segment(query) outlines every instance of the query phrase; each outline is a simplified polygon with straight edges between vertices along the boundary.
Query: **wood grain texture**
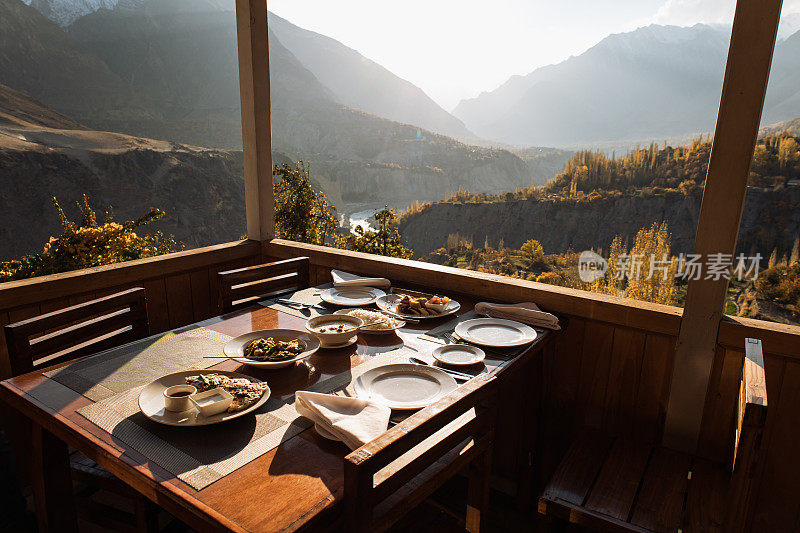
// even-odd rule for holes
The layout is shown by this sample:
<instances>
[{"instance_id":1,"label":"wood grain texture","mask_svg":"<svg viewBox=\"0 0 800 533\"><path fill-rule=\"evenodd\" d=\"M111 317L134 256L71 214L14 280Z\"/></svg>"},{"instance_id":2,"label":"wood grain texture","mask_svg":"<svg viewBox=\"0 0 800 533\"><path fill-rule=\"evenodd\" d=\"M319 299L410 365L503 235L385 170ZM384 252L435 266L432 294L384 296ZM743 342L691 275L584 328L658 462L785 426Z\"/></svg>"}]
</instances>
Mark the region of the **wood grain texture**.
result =
<instances>
[{"instance_id":1,"label":"wood grain texture","mask_svg":"<svg viewBox=\"0 0 800 533\"><path fill-rule=\"evenodd\" d=\"M634 425L635 439L638 442L653 444L660 442L665 418L674 358L676 338L647 334L636 400Z\"/></svg>"},{"instance_id":2,"label":"wood grain texture","mask_svg":"<svg viewBox=\"0 0 800 533\"><path fill-rule=\"evenodd\" d=\"M244 174L247 233L251 239L267 240L275 236L274 204L272 178L272 161L271 144L269 51L266 2L255 0L236 0L237 32Z\"/></svg>"},{"instance_id":3,"label":"wood grain texture","mask_svg":"<svg viewBox=\"0 0 800 533\"><path fill-rule=\"evenodd\" d=\"M609 325L592 321L586 322L582 352L582 361L578 392L579 414L576 418L578 429L582 426L599 429L603 427L603 416L607 385L611 365L614 328Z\"/></svg>"},{"instance_id":4,"label":"wood grain texture","mask_svg":"<svg viewBox=\"0 0 800 533\"><path fill-rule=\"evenodd\" d=\"M767 431L770 435L765 453L766 457L760 491L757 501L753 527L753 531L787 531L794 530L800 506L800 456L796 453L800 446L800 432L797 425L798 409L800 405L800 363L787 362L785 368L778 398L769 391L771 405ZM767 385L771 387L770 358L766 357Z\"/></svg>"},{"instance_id":5,"label":"wood grain texture","mask_svg":"<svg viewBox=\"0 0 800 533\"><path fill-rule=\"evenodd\" d=\"M300 434L201 491L194 490L78 414L76 410L92 402L80 395L55 412L38 402L23 397L24 392L40 386L45 379L38 372L0 383L0 400L41 423L55 435L81 451L150 500L200 531L219 530L241 531L307 528L313 530L339 523L342 517L344 488L343 457L349 452L343 445L325 440L309 430ZM370 354L396 344L398 340L379 336L365 336L357 346L336 352L316 353L310 360L316 370L311 375L305 365L268 373L229 361L222 362L214 368L251 373L269 381L274 399L287 401L296 390L340 373L368 358ZM281 328L302 329L305 320L260 306L229 315L209 327L232 336L257 329ZM554 337L545 333L534 347L510 364L487 359L487 365L498 370L496 374L501 381L538 356L543 346ZM418 485L418 476L402 490L409 490L407 502L412 502L424 495L427 484ZM421 335L429 326L411 326L400 333L405 338ZM437 476L451 476L467 463L449 463ZM473 302L469 298L454 295L463 304L462 313L471 310Z\"/></svg>"},{"instance_id":6,"label":"wood grain texture","mask_svg":"<svg viewBox=\"0 0 800 533\"><path fill-rule=\"evenodd\" d=\"M678 531L682 525L684 501L689 481L686 474L690 471L691 458L687 455L662 448L655 448L644 475L634 508L631 514L631 523L652 531Z\"/></svg>"},{"instance_id":7,"label":"wood grain texture","mask_svg":"<svg viewBox=\"0 0 800 533\"><path fill-rule=\"evenodd\" d=\"M601 514L615 518L621 521L628 521L639 486L644 474L651 452L649 447L640 446L625 439L616 439L605 461L598 477L585 504L586 508Z\"/></svg>"},{"instance_id":8,"label":"wood grain texture","mask_svg":"<svg viewBox=\"0 0 800 533\"><path fill-rule=\"evenodd\" d=\"M633 422L635 418L635 410L646 337L644 333L626 328L615 328L611 365L608 380L604 411L603 427L613 435L631 437L633 433Z\"/></svg>"},{"instance_id":9,"label":"wood grain texture","mask_svg":"<svg viewBox=\"0 0 800 533\"><path fill-rule=\"evenodd\" d=\"M734 254L745 197L750 166L756 141L781 9L782 0L737 0L721 98L693 251L708 262L713 254ZM692 453L696 452L702 427L702 406L705 402L729 280L722 277L689 280L677 348L663 442L670 447Z\"/></svg>"},{"instance_id":10,"label":"wood grain texture","mask_svg":"<svg viewBox=\"0 0 800 533\"><path fill-rule=\"evenodd\" d=\"M731 443L733 439L734 427L734 421L738 400L744 354L741 350L737 351L718 346L709 385L703 418L703 423L698 444L698 451L699 455L715 462L725 462L731 459Z\"/></svg>"},{"instance_id":11,"label":"wood grain texture","mask_svg":"<svg viewBox=\"0 0 800 533\"><path fill-rule=\"evenodd\" d=\"M194 315L193 308L193 298L189 273L183 273L166 277L164 281L166 296L168 304L169 328L175 328L192 323Z\"/></svg>"}]
</instances>

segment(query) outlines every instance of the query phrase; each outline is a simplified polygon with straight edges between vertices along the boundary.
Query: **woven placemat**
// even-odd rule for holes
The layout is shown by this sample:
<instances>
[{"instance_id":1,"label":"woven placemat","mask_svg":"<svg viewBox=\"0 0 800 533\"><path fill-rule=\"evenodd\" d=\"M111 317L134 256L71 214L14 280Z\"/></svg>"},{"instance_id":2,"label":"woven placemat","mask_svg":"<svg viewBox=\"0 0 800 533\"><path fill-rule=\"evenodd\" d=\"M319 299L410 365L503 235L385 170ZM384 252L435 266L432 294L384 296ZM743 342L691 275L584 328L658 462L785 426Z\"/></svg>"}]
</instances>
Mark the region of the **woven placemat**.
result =
<instances>
[{"instance_id":1,"label":"woven placemat","mask_svg":"<svg viewBox=\"0 0 800 533\"><path fill-rule=\"evenodd\" d=\"M152 461L196 489L200 490L269 451L312 425L308 420L299 416L295 410L293 400L287 403L271 399L253 415L246 416L215 426L191 428L177 428L160 425L147 419L138 409L138 395L143 387L139 386L78 410L81 415L121 440ZM311 386L307 390L324 393L343 392L353 396L352 384L356 377L375 367L395 362L407 362L410 355L415 355L415 351L405 348L375 355L358 366Z\"/></svg>"},{"instance_id":2,"label":"woven placemat","mask_svg":"<svg viewBox=\"0 0 800 533\"><path fill-rule=\"evenodd\" d=\"M320 295L324 289L332 286L332 284L327 284L319 287L314 287L300 290L282 297L299 303L321 305L323 309L307 307L302 307L284 303L278 302L272 299L259 301L260 305L297 317L309 319L326 314L331 314L339 308L330 305L322 301Z\"/></svg>"},{"instance_id":3,"label":"woven placemat","mask_svg":"<svg viewBox=\"0 0 800 533\"><path fill-rule=\"evenodd\" d=\"M46 372L44 375L95 401L99 401L135 387L147 384L162 376L176 372L187 370L208 368L220 362L220 359L204 358L204 356L222 356L224 346L232 337L206 328L201 327L180 332L169 332L114 348L83 359L64 368Z\"/></svg>"}]
</instances>

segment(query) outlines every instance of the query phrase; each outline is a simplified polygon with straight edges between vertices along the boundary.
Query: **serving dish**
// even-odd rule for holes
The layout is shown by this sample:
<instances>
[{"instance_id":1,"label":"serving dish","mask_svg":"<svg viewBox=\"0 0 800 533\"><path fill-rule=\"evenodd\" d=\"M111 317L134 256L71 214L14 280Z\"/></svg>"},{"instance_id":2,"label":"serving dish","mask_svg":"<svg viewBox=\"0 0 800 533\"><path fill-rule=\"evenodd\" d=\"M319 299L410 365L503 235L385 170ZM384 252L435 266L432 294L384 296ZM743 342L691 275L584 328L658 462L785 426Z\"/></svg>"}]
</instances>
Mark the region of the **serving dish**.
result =
<instances>
[{"instance_id":1,"label":"serving dish","mask_svg":"<svg viewBox=\"0 0 800 533\"><path fill-rule=\"evenodd\" d=\"M320 294L320 298L327 303L339 306L348 307L359 307L373 304L379 298L387 294L379 289L368 287L351 287L337 288L333 287L325 290Z\"/></svg>"},{"instance_id":2,"label":"serving dish","mask_svg":"<svg viewBox=\"0 0 800 533\"><path fill-rule=\"evenodd\" d=\"M423 408L434 403L456 389L457 384L454 378L438 368L424 365L404 363L386 365L369 370L357 378L354 383L354 389L359 397L377 402L396 410L407 410Z\"/></svg>"},{"instance_id":3,"label":"serving dish","mask_svg":"<svg viewBox=\"0 0 800 533\"><path fill-rule=\"evenodd\" d=\"M305 326L307 331L318 338L322 348L343 346L354 336L358 334L360 327L365 323L359 318L347 315L337 314L331 314L327 315L323 315L307 320Z\"/></svg>"},{"instance_id":4,"label":"serving dish","mask_svg":"<svg viewBox=\"0 0 800 533\"><path fill-rule=\"evenodd\" d=\"M152 421L171 426L190 427L211 425L242 417L258 409L269 399L271 392L268 387L259 400L242 410L235 412L224 412L208 417L201 415L199 411L193 407L182 412L166 411L164 401L164 390L172 386L185 384L186 377L207 374L215 374L227 376L233 379L238 378L245 378L254 383L263 383L256 378L233 372L217 370L190 370L170 374L162 377L145 386L140 393L138 403L143 414Z\"/></svg>"},{"instance_id":5,"label":"serving dish","mask_svg":"<svg viewBox=\"0 0 800 533\"><path fill-rule=\"evenodd\" d=\"M467 344L449 344L437 348L433 350L431 355L437 360L447 365L462 366L477 364L485 359L485 352L479 348L475 346Z\"/></svg>"},{"instance_id":6,"label":"serving dish","mask_svg":"<svg viewBox=\"0 0 800 533\"><path fill-rule=\"evenodd\" d=\"M265 369L277 369L289 366L310 356L319 349L320 343L317 337L306 332L287 329L270 329L255 331L238 336L230 340L223 348L223 353L228 357L242 364ZM286 341L297 339L304 344L305 349L294 357L290 359L278 361L258 361L244 357L244 349L250 342L260 338L272 338L277 340Z\"/></svg>"},{"instance_id":7,"label":"serving dish","mask_svg":"<svg viewBox=\"0 0 800 533\"><path fill-rule=\"evenodd\" d=\"M449 300L444 309L440 313L432 315L416 315L403 313L397 311L397 306L404 294L390 294L378 298L375 303L379 309L402 319L435 319L451 315L457 312L461 306L456 300Z\"/></svg>"},{"instance_id":8,"label":"serving dish","mask_svg":"<svg viewBox=\"0 0 800 533\"><path fill-rule=\"evenodd\" d=\"M380 315L386 318L388 322L394 322L393 326L378 324L374 324L370 326L360 328L359 332L369 334L388 334L393 333L407 324L404 320L386 315L377 311L371 311L359 308L337 310L334 315L348 315L352 313L363 313L364 317L360 317L367 325Z\"/></svg>"},{"instance_id":9,"label":"serving dish","mask_svg":"<svg viewBox=\"0 0 800 533\"><path fill-rule=\"evenodd\" d=\"M502 348L521 346L533 342L537 337L536 331L529 326L512 320L492 318L479 318L464 321L458 324L455 329L455 334L466 342L489 347Z\"/></svg>"}]
</instances>

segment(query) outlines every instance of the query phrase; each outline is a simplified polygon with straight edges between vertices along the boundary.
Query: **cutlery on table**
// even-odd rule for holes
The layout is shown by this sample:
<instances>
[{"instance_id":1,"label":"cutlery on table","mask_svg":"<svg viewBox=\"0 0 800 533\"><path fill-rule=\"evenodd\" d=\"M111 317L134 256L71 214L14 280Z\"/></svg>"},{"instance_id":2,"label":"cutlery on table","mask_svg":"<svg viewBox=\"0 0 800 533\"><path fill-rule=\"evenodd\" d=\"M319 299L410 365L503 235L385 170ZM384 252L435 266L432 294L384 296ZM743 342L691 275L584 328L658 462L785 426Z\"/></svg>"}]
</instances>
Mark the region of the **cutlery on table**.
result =
<instances>
[{"instance_id":1,"label":"cutlery on table","mask_svg":"<svg viewBox=\"0 0 800 533\"><path fill-rule=\"evenodd\" d=\"M295 305L307 308L313 308L322 310L326 310L326 308L319 304L314 304L299 302L284 298L279 298L274 300L281 303Z\"/></svg>"},{"instance_id":2,"label":"cutlery on table","mask_svg":"<svg viewBox=\"0 0 800 533\"><path fill-rule=\"evenodd\" d=\"M415 363L436 368L443 371L448 374L457 379L469 380L477 376L469 374L432 365L424 360L414 357L410 357L409 360L413 363Z\"/></svg>"}]
</instances>

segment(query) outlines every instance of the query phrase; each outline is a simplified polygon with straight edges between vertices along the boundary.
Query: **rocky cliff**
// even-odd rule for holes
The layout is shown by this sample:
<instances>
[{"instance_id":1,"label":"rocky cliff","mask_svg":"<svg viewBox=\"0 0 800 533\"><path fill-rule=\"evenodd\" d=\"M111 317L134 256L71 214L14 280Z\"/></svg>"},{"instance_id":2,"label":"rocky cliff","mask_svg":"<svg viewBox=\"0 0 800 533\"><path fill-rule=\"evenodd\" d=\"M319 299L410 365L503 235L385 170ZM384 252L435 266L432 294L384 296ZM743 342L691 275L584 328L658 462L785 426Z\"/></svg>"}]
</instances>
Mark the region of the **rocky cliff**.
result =
<instances>
[{"instance_id":1,"label":"rocky cliff","mask_svg":"<svg viewBox=\"0 0 800 533\"><path fill-rule=\"evenodd\" d=\"M538 239L547 253L602 248L606 251L613 237L620 234L631 243L638 230L654 222L667 221L672 235L673 253L692 252L701 202L701 195L686 196L679 194L658 196L642 196L601 199L583 203L527 200L476 204L438 203L412 215L404 216L399 229L418 257L445 245L448 234L458 234L472 237L476 245L481 245L487 237L493 247L502 239L506 247L517 248L528 239ZM800 187L789 187L779 191L749 188L746 200L738 245L739 251L750 254L758 252L767 257L776 246L780 253L788 253L796 236L800 233Z\"/></svg>"},{"instance_id":2,"label":"rocky cliff","mask_svg":"<svg viewBox=\"0 0 800 533\"><path fill-rule=\"evenodd\" d=\"M243 168L241 152L200 148L118 134L80 130L0 126L0 259L12 259L26 253L39 252L49 236L60 233L59 220L50 200L55 195L73 221L78 217L74 203L85 193L91 196L91 204L100 211L112 205L117 220L136 219L152 207L162 208L167 213L163 219L147 227L145 231L161 230L173 234L189 248L235 240L245 232Z\"/></svg>"}]
</instances>

